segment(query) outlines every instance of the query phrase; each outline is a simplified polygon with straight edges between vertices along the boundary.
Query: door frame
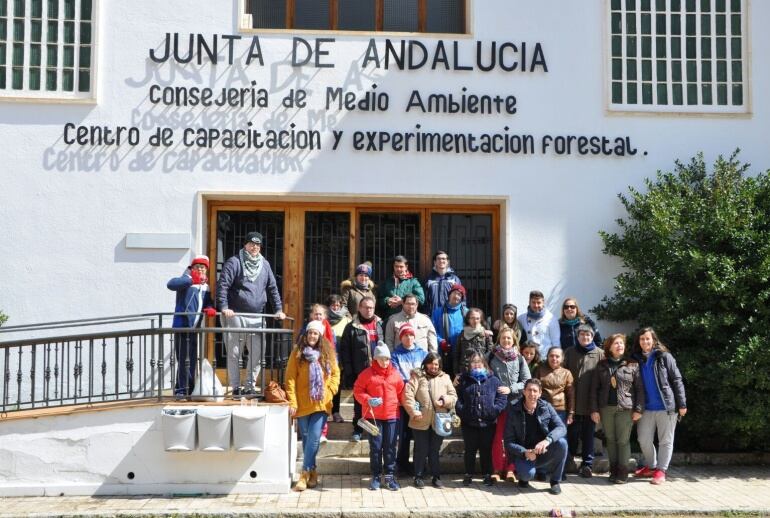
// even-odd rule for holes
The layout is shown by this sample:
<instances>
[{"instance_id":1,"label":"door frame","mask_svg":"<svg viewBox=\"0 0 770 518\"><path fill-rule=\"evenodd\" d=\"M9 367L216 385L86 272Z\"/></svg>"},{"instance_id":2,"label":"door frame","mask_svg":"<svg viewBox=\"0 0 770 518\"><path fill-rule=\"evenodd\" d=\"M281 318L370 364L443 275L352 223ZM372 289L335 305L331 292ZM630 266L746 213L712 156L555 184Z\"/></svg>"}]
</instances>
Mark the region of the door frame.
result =
<instances>
[{"instance_id":1,"label":"door frame","mask_svg":"<svg viewBox=\"0 0 770 518\"><path fill-rule=\"evenodd\" d=\"M424 198L418 200L394 202L380 200L366 201L359 198L352 198L346 201L330 201L324 197L312 202L307 196L295 201L280 195L269 196L257 195L246 199L228 200L221 197L204 198L207 234L203 244L212 262L216 260L218 212L224 211L284 212L284 250L282 299L285 313L294 319L297 326L304 320L304 278L305 212L340 212L350 214L351 220L349 241L350 245L349 272L353 271L357 263L360 213L381 212L420 213L420 230L422 238L421 249L421 271L413 273L423 280L432 270L432 237L431 214L437 213L488 214L492 219L492 254L493 308L484 308L494 313L498 310L504 285L501 273L501 259L504 253L500 218L505 200L442 199L436 203ZM212 297L216 298L216 281L211 285ZM213 357L213 347L209 347L208 356Z\"/></svg>"}]
</instances>

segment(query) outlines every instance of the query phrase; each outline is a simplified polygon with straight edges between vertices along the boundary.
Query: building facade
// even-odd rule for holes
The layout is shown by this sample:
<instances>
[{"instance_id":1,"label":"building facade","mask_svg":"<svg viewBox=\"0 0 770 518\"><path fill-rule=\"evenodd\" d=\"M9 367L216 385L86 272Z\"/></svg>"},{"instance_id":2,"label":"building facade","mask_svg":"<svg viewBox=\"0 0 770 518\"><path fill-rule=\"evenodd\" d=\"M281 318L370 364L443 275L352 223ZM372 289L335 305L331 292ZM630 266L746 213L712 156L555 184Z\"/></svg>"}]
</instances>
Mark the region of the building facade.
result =
<instances>
[{"instance_id":1,"label":"building facade","mask_svg":"<svg viewBox=\"0 0 770 518\"><path fill-rule=\"evenodd\" d=\"M768 144L770 64L762 52L770 46L762 21L770 21L770 4L754 0L593 0L585 2L502 0L183 0L114 2L96 0L0 0L0 146L2 158L0 249L4 273L0 305L14 324L171 310L174 298L164 285L201 252L220 267L251 229L265 234L263 252L275 269L287 313L299 319L309 303L326 298L360 261L372 260L377 283L389 275L389 257L406 254L420 279L428 275L434 250L448 249L454 267L470 287L469 302L497 314L502 303L513 302L523 311L529 290L542 289L554 311L565 296L575 296L588 308L608 294L622 265L603 255L598 230L613 230L623 213L617 194L702 151L708 161L741 147L741 157L761 169L769 162Z\"/></svg>"}]
</instances>

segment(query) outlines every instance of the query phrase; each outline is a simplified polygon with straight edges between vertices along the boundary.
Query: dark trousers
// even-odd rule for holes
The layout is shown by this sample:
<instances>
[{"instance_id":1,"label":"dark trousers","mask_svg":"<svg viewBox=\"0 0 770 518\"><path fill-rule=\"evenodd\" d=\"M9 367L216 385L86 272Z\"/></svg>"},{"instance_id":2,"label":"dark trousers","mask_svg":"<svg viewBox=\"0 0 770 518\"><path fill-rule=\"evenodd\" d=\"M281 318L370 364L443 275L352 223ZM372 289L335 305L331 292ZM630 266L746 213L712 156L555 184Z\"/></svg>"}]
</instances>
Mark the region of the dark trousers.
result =
<instances>
[{"instance_id":1,"label":"dark trousers","mask_svg":"<svg viewBox=\"0 0 770 518\"><path fill-rule=\"evenodd\" d=\"M568 435L567 437L569 449L569 453L573 456L577 453L578 442L581 443L582 466L592 466L594 455L594 442L595 424L591 419L589 415L575 415L573 423L568 426Z\"/></svg>"},{"instance_id":2,"label":"dark trousers","mask_svg":"<svg viewBox=\"0 0 770 518\"><path fill-rule=\"evenodd\" d=\"M198 359L197 342L197 333L174 333L174 344L175 360L177 363L177 376L175 386L175 395L190 395L194 388L197 363Z\"/></svg>"},{"instance_id":3,"label":"dark trousers","mask_svg":"<svg viewBox=\"0 0 770 518\"><path fill-rule=\"evenodd\" d=\"M430 427L426 430L412 430L414 441L414 475L422 477L426 475L426 460L428 461L430 469L430 473L432 477L440 477L440 473L439 452L444 438L436 433Z\"/></svg>"},{"instance_id":4,"label":"dark trousers","mask_svg":"<svg viewBox=\"0 0 770 518\"><path fill-rule=\"evenodd\" d=\"M484 476L492 474L492 459L491 455L492 447L495 431L495 425L484 427L475 427L463 425L461 429L464 442L464 461L466 474L473 474L475 471L475 461L477 450L480 458L481 472Z\"/></svg>"},{"instance_id":5,"label":"dark trousers","mask_svg":"<svg viewBox=\"0 0 770 518\"><path fill-rule=\"evenodd\" d=\"M353 434L363 434L363 429L358 425L358 421L362 416L362 406L358 401L354 399L354 408L352 426L353 424Z\"/></svg>"},{"instance_id":6,"label":"dark trousers","mask_svg":"<svg viewBox=\"0 0 770 518\"><path fill-rule=\"evenodd\" d=\"M413 437L413 431L408 425L409 419L409 415L403 407L400 407L400 415L398 429L398 442L397 465L400 471L404 472L409 470L410 445Z\"/></svg>"},{"instance_id":7,"label":"dark trousers","mask_svg":"<svg viewBox=\"0 0 770 518\"><path fill-rule=\"evenodd\" d=\"M551 482L558 482L562 480L562 475L567 456L568 449L566 440L562 438L548 446L547 450L544 454L537 456L535 461L530 461L525 458L516 457L515 462L516 473L519 479L523 481L529 481L535 477L536 472L543 473L550 476Z\"/></svg>"},{"instance_id":8,"label":"dark trousers","mask_svg":"<svg viewBox=\"0 0 770 518\"><path fill-rule=\"evenodd\" d=\"M339 413L340 409L341 394L342 390L340 388L334 396L333 395L332 406L332 413Z\"/></svg>"},{"instance_id":9,"label":"dark trousers","mask_svg":"<svg viewBox=\"0 0 770 518\"><path fill-rule=\"evenodd\" d=\"M396 466L396 446L398 430L398 420L394 420L384 421L377 421L377 425L380 432L377 436L369 436L370 456L370 465L372 476L378 476L383 473L383 466L385 475L394 475Z\"/></svg>"}]
</instances>

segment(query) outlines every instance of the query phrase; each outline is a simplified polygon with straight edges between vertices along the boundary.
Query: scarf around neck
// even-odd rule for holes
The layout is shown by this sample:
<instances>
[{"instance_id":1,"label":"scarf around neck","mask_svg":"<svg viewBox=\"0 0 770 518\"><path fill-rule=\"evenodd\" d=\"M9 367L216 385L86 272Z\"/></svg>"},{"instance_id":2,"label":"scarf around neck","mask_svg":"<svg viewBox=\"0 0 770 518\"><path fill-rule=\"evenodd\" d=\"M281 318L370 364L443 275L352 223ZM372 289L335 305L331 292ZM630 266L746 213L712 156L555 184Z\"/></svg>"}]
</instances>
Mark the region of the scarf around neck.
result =
<instances>
[{"instance_id":1,"label":"scarf around neck","mask_svg":"<svg viewBox=\"0 0 770 518\"><path fill-rule=\"evenodd\" d=\"M311 400L316 401L323 401L323 391L324 387L323 372L319 361L320 355L320 351L309 346L305 346L302 351L303 357L305 360L309 362L309 387Z\"/></svg>"},{"instance_id":2,"label":"scarf around neck","mask_svg":"<svg viewBox=\"0 0 770 518\"><path fill-rule=\"evenodd\" d=\"M262 269L263 263L261 254L257 254L257 256L253 258L243 249L241 249L240 258L244 275L250 282L254 282L259 275Z\"/></svg>"},{"instance_id":3,"label":"scarf around neck","mask_svg":"<svg viewBox=\"0 0 770 518\"><path fill-rule=\"evenodd\" d=\"M574 326L580 323L580 317L576 317L572 319L563 319L565 318L560 319L561 323L572 326Z\"/></svg>"},{"instance_id":4,"label":"scarf around neck","mask_svg":"<svg viewBox=\"0 0 770 518\"><path fill-rule=\"evenodd\" d=\"M349 315L347 308L343 306L341 309L336 311L329 309L328 314L328 319L329 323L333 326L340 322L344 318L345 318Z\"/></svg>"},{"instance_id":5,"label":"scarf around neck","mask_svg":"<svg viewBox=\"0 0 770 518\"><path fill-rule=\"evenodd\" d=\"M516 347L512 347L507 349L503 348L500 344L497 344L493 350L494 356L505 363L515 360L518 356L518 353Z\"/></svg>"},{"instance_id":6,"label":"scarf around neck","mask_svg":"<svg viewBox=\"0 0 770 518\"><path fill-rule=\"evenodd\" d=\"M591 342L589 345L584 347L582 344L578 344L576 347L579 352L583 354L587 354L597 348L595 342Z\"/></svg>"},{"instance_id":7,"label":"scarf around neck","mask_svg":"<svg viewBox=\"0 0 770 518\"><path fill-rule=\"evenodd\" d=\"M483 326L479 325L475 327L464 326L463 331L463 335L466 340L471 340L478 336L483 336L485 334L485 330Z\"/></svg>"},{"instance_id":8,"label":"scarf around neck","mask_svg":"<svg viewBox=\"0 0 770 518\"><path fill-rule=\"evenodd\" d=\"M536 312L532 311L530 307L528 305L527 312L527 316L532 320L540 320L544 315L546 310L544 309L538 312Z\"/></svg>"}]
</instances>

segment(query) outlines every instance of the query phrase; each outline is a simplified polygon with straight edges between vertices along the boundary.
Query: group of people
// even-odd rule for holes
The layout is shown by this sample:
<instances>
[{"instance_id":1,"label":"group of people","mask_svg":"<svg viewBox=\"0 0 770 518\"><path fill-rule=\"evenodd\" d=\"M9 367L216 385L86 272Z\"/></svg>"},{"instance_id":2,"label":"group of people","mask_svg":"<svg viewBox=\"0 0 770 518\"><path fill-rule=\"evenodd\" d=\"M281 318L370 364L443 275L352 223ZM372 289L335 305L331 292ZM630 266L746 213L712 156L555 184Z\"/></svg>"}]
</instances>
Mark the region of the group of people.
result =
<instances>
[{"instance_id":1,"label":"group of people","mask_svg":"<svg viewBox=\"0 0 770 518\"><path fill-rule=\"evenodd\" d=\"M490 326L482 309L466 306L467 293L443 250L433 256L433 271L423 285L410 271L406 257L395 256L387 279L377 288L370 263L361 264L324 304L312 304L309 317L289 357L285 383L291 413L298 421L303 446L303 469L294 490L300 491L317 486L316 458L329 418L343 423L339 410L340 387L353 388L354 410L351 441L360 441L366 432L370 447L371 489L399 490L398 474L413 474L415 487L423 488L429 476L431 485L442 488L439 456L443 438L451 433L452 415L458 416L465 444L463 485L472 484L478 453L484 485L508 480L528 488L530 479L549 481L551 494L560 494L565 472L577 454L582 459L578 472L581 477L593 476L594 439L598 424L603 428L612 483L626 483L633 423L644 457L634 476L663 484L671 457L676 423L687 411L684 386L674 358L651 327L641 329L628 351L624 334L613 334L603 341L593 321L582 312L575 297L565 298L558 318L547 309L543 292L531 291L526 312L518 316L515 304L504 304L499 320ZM237 313L262 313L269 296L277 317L282 318L280 297L268 262L258 254L262 236L251 232L241 253L226 262L217 284L217 304L228 327L258 327L262 320ZM250 394L258 374L260 347L255 336L245 343L241 336L226 338L229 381L234 398ZM177 312L214 311L206 282L207 259L197 257L183 276L169 281L169 289L177 290ZM239 386L239 345L250 347L246 386ZM177 390L185 390L184 380L194 379L194 371L178 375ZM180 321L179 327L194 327L195 321ZM410 463L411 441L415 449Z\"/></svg>"}]
</instances>

